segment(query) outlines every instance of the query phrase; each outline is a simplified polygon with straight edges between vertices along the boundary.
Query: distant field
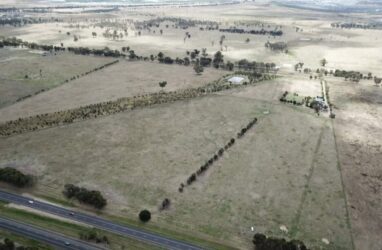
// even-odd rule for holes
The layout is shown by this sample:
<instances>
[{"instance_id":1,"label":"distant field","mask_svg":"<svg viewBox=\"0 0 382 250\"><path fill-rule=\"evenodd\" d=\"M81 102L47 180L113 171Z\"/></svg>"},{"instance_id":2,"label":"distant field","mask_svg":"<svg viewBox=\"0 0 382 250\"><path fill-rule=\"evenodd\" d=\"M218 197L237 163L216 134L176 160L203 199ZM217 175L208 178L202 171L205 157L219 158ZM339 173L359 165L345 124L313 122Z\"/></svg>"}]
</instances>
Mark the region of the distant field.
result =
<instances>
[{"instance_id":1,"label":"distant field","mask_svg":"<svg viewBox=\"0 0 382 250\"><path fill-rule=\"evenodd\" d=\"M43 113L53 112L106 101L113 100L123 97L139 95L161 91L159 84L160 81L168 81L163 91L173 91L178 89L193 88L198 87L219 79L230 72L221 70L210 69L206 69L202 75L196 75L192 67L145 62L128 62L123 60L119 63L111 66L102 70L80 78L65 84L59 87L33 97L6 108L0 109L0 122ZM92 57L84 57L91 59L95 59Z\"/></svg>"},{"instance_id":2,"label":"distant field","mask_svg":"<svg viewBox=\"0 0 382 250\"><path fill-rule=\"evenodd\" d=\"M114 60L109 58L78 56L65 53L61 53L56 55L50 54L44 57L40 51L32 51L25 49L0 49L0 108L14 103L18 99L29 95L33 95L37 92L43 89L47 90L62 84L65 80L77 75L88 71ZM42 70L40 76L40 69Z\"/></svg>"}]
</instances>

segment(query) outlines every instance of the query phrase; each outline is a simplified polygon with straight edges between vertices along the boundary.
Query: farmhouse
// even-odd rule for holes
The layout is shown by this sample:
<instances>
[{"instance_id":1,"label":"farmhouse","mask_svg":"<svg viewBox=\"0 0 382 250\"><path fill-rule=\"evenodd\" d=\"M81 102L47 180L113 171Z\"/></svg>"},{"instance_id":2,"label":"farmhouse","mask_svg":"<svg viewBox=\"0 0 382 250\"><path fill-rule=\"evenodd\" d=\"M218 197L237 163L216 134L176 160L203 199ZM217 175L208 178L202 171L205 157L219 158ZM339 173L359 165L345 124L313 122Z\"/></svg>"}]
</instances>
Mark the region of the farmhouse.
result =
<instances>
[{"instance_id":1,"label":"farmhouse","mask_svg":"<svg viewBox=\"0 0 382 250\"><path fill-rule=\"evenodd\" d=\"M228 81L229 83L234 84L243 84L245 80L245 78L240 76L234 76L228 79Z\"/></svg>"}]
</instances>

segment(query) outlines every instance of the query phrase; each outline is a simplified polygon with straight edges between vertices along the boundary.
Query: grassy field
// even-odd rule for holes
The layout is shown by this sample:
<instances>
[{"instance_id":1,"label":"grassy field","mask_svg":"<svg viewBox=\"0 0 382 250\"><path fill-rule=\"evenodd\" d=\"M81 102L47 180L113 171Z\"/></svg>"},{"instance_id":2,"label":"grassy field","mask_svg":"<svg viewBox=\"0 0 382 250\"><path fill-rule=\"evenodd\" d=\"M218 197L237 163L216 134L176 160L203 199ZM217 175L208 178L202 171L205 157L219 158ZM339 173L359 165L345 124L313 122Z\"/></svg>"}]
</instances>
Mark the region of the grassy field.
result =
<instances>
[{"instance_id":1,"label":"grassy field","mask_svg":"<svg viewBox=\"0 0 382 250\"><path fill-rule=\"evenodd\" d=\"M325 159L331 172L336 173L332 178L338 178L337 160L335 156L327 157L322 151L321 144L333 147L333 139L320 134L329 129L323 120L308 112L304 112L273 102L266 103L249 98L226 95L218 95L142 109L56 128L5 138L0 143L0 149L3 153L0 160L1 166L11 165L39 177L35 193L61 198L61 191L64 183L72 183L103 191L110 203L104 213L135 219L140 209L147 208L153 212L153 225L186 233L192 231L195 236L241 248L249 248L251 236L250 227L255 226L256 230L282 236L279 225L286 225L291 231L290 236L296 236L317 247L321 246L321 238L329 238L337 248L345 249L350 245L345 213L340 209L344 203L343 196L333 195L326 198L330 201L326 211L306 204L312 199L320 199L327 194L323 190L319 190L311 196L305 187L314 188L310 178L327 179L328 171L317 171L311 176L311 167ZM192 173L254 117L259 117L259 124L242 139L203 176L183 193L178 193L177 188ZM163 198L171 198L172 204L170 211L159 212L158 207ZM322 221L313 224L304 214L310 210L323 217ZM341 189L335 181L326 192L340 193ZM300 234L319 227L320 235ZM333 222L330 213L336 209L338 221ZM338 238L332 239L326 228L335 232ZM270 91L276 85L269 82ZM264 115L263 111L270 111L270 115ZM264 87L265 83L251 88ZM90 149L85 145L94 145ZM305 193L307 198L301 201ZM346 225L342 229L339 224Z\"/></svg>"},{"instance_id":2,"label":"grassy field","mask_svg":"<svg viewBox=\"0 0 382 250\"><path fill-rule=\"evenodd\" d=\"M328 82L330 99L336 120L315 116L312 110L302 106L285 105L278 100L284 91L313 97L322 95L320 80L309 80L310 75L294 71L294 64L301 62L315 74L321 59L327 58L326 69L356 70L382 77L381 30L333 29L329 23L360 17L349 13L345 18L336 14L294 9L259 3L244 3L231 6L215 6L188 8L166 7L141 9L121 8L115 12L101 15L96 13L62 15L63 23L44 23L15 27L0 27L3 36L16 36L27 41L47 44L119 49L128 46L141 56L157 55L161 51L170 56L182 58L191 50L206 48L209 56L222 49L224 60L236 61L243 58L258 62L275 62L280 68L278 79L191 100L153 106L95 119L0 139L0 167L11 166L38 177L36 186L28 191L39 197L80 209L92 210L62 197L63 185L70 183L102 191L108 200L108 206L100 215L119 221L219 249L224 245L228 248L251 249L252 228L267 235L301 239L312 249L381 249L381 152L382 138L380 121L382 88L374 86L372 80L362 80L357 85L338 78L322 76ZM157 82L168 81L165 91L196 87L220 78L228 72L208 68L198 77L190 67L146 62L122 62L58 87L63 80L108 62L112 59L64 54L44 56L25 50L0 49L0 122L130 96L161 91ZM285 34L281 37L201 31L198 26L185 29L172 27L172 23L163 23L138 35L131 22L165 16L216 21L223 27L259 28L255 23L262 23L267 30L281 25ZM259 122L202 176L181 194L177 188L255 116ZM123 32L112 21L124 23L129 34L120 39L106 39L101 34L108 29ZM283 41L288 43L289 53L270 52L263 44L268 41ZM153 213L152 221L146 225L140 224L136 215L145 207ZM44 88L52 89L12 105L15 100ZM172 200L169 211L159 212L158 207L165 197ZM103 18L110 18L110 27L93 27ZM373 21L377 16L365 16L362 21ZM10 212L3 207L0 212L21 216ZM192 36L184 40L186 31ZM39 68L43 69L43 77L39 76ZM76 43L73 35L81 36ZM218 44L225 35L223 46ZM77 29L76 24L87 26ZM97 38L90 34L97 31Z\"/></svg>"},{"instance_id":3,"label":"grassy field","mask_svg":"<svg viewBox=\"0 0 382 250\"><path fill-rule=\"evenodd\" d=\"M0 109L0 122L38 114L53 112L106 101L126 97L162 91L158 83L161 81L168 81L163 91L171 91L188 88L195 88L219 79L223 76L230 73L226 71L213 69L206 69L203 75L196 75L192 67L145 62L132 62L122 61L119 63L75 80L56 88L27 99L14 105ZM84 57L79 58L91 61L99 57ZM103 57L99 59L105 60Z\"/></svg>"},{"instance_id":4,"label":"grassy field","mask_svg":"<svg viewBox=\"0 0 382 250\"><path fill-rule=\"evenodd\" d=\"M47 90L60 85L66 80L77 75L88 71L112 61L110 58L92 57L78 56L66 53L61 53L56 55L52 54L44 56L38 51L33 51L25 49L0 49L0 107L4 107L14 103L20 98L34 94L42 90ZM42 70L40 76L40 69Z\"/></svg>"},{"instance_id":5,"label":"grassy field","mask_svg":"<svg viewBox=\"0 0 382 250\"><path fill-rule=\"evenodd\" d=\"M337 148L343 177L343 183L348 199L350 219L354 236L356 249L379 249L382 245L382 241L379 236L382 229L381 205L382 199L380 195L382 180L381 164L382 160L382 136L379 117L382 115L382 88L374 86L372 81L362 81L358 84L352 84L342 80L332 78L328 80L330 88L330 96L335 105L334 112L336 112L338 118L334 121L334 133L336 137Z\"/></svg>"}]
</instances>

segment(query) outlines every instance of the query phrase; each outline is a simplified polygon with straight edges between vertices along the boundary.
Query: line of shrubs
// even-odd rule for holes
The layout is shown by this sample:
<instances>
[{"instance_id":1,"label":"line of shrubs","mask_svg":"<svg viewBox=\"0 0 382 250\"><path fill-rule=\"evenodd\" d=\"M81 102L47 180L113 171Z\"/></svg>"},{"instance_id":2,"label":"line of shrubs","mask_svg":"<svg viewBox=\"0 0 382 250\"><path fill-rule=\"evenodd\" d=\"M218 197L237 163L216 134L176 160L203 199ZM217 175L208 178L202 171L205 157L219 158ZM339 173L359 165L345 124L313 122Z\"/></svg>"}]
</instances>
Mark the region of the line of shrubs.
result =
<instances>
[{"instance_id":1,"label":"line of shrubs","mask_svg":"<svg viewBox=\"0 0 382 250\"><path fill-rule=\"evenodd\" d=\"M254 118L253 120L248 123L246 127L242 128L240 132L237 134L237 138L239 139L244 136L247 132L248 131L257 123L257 118Z\"/></svg>"},{"instance_id":2,"label":"line of shrubs","mask_svg":"<svg viewBox=\"0 0 382 250\"><path fill-rule=\"evenodd\" d=\"M309 100L308 101L312 98L310 97L306 97L301 100L302 101L291 100L293 99L288 100L287 97L287 95L290 93L287 91L285 91L282 95L279 100L282 102L286 103L290 103L294 105L298 105L300 106L304 104L305 103L306 103L308 107L308 102L305 101ZM298 96L297 92L292 95Z\"/></svg>"},{"instance_id":3,"label":"line of shrubs","mask_svg":"<svg viewBox=\"0 0 382 250\"><path fill-rule=\"evenodd\" d=\"M0 181L8 183L18 187L23 187L30 186L33 182L33 176L24 174L18 170L10 167L0 168Z\"/></svg>"},{"instance_id":4,"label":"line of shrubs","mask_svg":"<svg viewBox=\"0 0 382 250\"><path fill-rule=\"evenodd\" d=\"M63 193L68 199L75 198L81 202L85 203L86 204L91 205L98 209L101 209L107 205L107 201L102 195L99 191L93 190L89 190L83 187L79 187L72 184L65 184Z\"/></svg>"},{"instance_id":5,"label":"line of shrubs","mask_svg":"<svg viewBox=\"0 0 382 250\"><path fill-rule=\"evenodd\" d=\"M204 95L234 88L239 88L244 86L234 84L230 85L217 82L212 82L202 87L186 89L177 91L163 92L152 93L138 96L121 98L114 101L111 101L94 104L68 110L60 111L32 116L6 122L0 125L0 136L8 136L27 132L60 125L69 124L78 121L95 118L101 116L113 114L136 108L149 106L153 105L173 102L181 100L196 98ZM267 80L272 78L272 76L266 75L262 75L257 81Z\"/></svg>"},{"instance_id":6,"label":"line of shrubs","mask_svg":"<svg viewBox=\"0 0 382 250\"><path fill-rule=\"evenodd\" d=\"M194 173L191 174L186 181L186 185L185 184L181 183L178 189L179 192L183 192L183 191L185 187L187 184L189 186L190 185L197 180L197 176L199 176L203 174L212 166L214 162L218 161L219 158L223 156L224 152L226 151L234 145L236 141L234 138L231 138L226 144L225 146L221 148L208 160ZM243 127L237 135L237 139L239 139L245 135L245 133L255 125L257 121L257 118L252 119L244 128Z\"/></svg>"},{"instance_id":7,"label":"line of shrubs","mask_svg":"<svg viewBox=\"0 0 382 250\"><path fill-rule=\"evenodd\" d=\"M105 64L99 67L97 67L91 70L86 72L79 75L77 75L63 81L61 84L67 83L74 80L87 75L91 73L95 72L104 68L115 64L119 62L119 60L115 60L115 61ZM48 90L50 89L42 89L32 94L31 94L21 97L16 100L16 102L19 102L31 97L35 95L39 94Z\"/></svg>"},{"instance_id":8,"label":"line of shrubs","mask_svg":"<svg viewBox=\"0 0 382 250\"><path fill-rule=\"evenodd\" d=\"M217 153L216 153L208 160L194 173L190 175L186 182L188 184L186 185L191 185L197 178L197 176L199 176L206 172L213 164L213 163L219 159L219 157L223 156L224 152L234 145L235 141L235 139L233 138L231 138L228 143L223 147L225 148L220 148ZM181 183L179 188L178 189L179 192L183 192L185 185L184 183Z\"/></svg>"},{"instance_id":9,"label":"line of shrubs","mask_svg":"<svg viewBox=\"0 0 382 250\"><path fill-rule=\"evenodd\" d=\"M331 27L333 28L358 29L380 29L382 28L382 24L377 22L373 23L331 23Z\"/></svg>"},{"instance_id":10,"label":"line of shrubs","mask_svg":"<svg viewBox=\"0 0 382 250\"><path fill-rule=\"evenodd\" d=\"M253 244L255 245L255 249L258 250L308 250L304 243L298 240L294 240L288 241L286 239L280 238L268 237L265 235L260 233L256 233L253 238Z\"/></svg>"}]
</instances>

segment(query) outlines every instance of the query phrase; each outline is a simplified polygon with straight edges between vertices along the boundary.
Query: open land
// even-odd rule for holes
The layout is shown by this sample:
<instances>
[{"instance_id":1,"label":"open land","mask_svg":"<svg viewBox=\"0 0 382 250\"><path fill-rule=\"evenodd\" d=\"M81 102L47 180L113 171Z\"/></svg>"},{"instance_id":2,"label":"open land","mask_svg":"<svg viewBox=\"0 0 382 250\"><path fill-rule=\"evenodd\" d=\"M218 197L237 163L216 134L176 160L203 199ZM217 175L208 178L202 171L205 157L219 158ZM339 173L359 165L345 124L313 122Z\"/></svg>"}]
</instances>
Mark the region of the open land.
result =
<instances>
[{"instance_id":1,"label":"open land","mask_svg":"<svg viewBox=\"0 0 382 250\"><path fill-rule=\"evenodd\" d=\"M175 102L158 104L73 123L0 138L0 167L12 167L36 177L34 188L17 191L64 201L63 186L68 183L101 191L109 203L99 215L138 220L137 215L144 208L152 212L151 225L186 236L222 244L234 249L251 249L254 231L277 237L302 240L311 249L361 249L380 250L382 246L382 201L380 196L382 185L382 125L379 118L382 114L382 89L371 79L361 79L357 82L316 72L317 68L330 71L335 69L361 71L364 75L382 76L381 30L332 28L331 23L349 20L338 14L294 9L271 4L242 3L230 6L127 8L105 13L33 13L44 18L57 17L60 22L42 22L15 27L0 26L0 33L6 37L16 37L25 41L58 46L121 49L127 46L137 54L147 57L163 52L165 56L184 58L192 51L205 48L210 57L221 50L225 61L237 62L242 59L259 62L274 62L279 69L278 78ZM0 52L0 123L27 117L140 95L202 87L211 82L219 81L232 72L207 66L202 74L195 74L192 66L163 64L156 61L120 58L118 63L65 83L65 80L115 60L115 58L60 52L43 56L27 49L2 48ZM327 81L328 93L335 119L324 112L319 117L308 107L279 102L284 91L312 97L322 96L322 81ZM274 29L281 26L284 35L276 36L230 33L206 29L206 22L217 22L223 29L233 26L245 29ZM219 158L207 172L197 177L196 181L179 192L179 186L232 138L237 142ZM139 25L152 19L172 17L204 22L185 28L168 18L149 28L137 29ZM272 51L263 45L268 41L288 43L287 53ZM259 120L243 137L237 139L237 133L255 117ZM307 73L295 71L294 66L300 62L313 71ZM349 14L353 20L373 21L377 16L361 17L357 14ZM171 200L170 208L160 212L159 206L165 197ZM101 35L116 30L119 38ZM93 210L85 205L74 202L78 209ZM162 90L157 83L161 81L168 81ZM325 66L319 65L322 58L328 60ZM16 102L19 98L30 94L29 98Z\"/></svg>"}]
</instances>

